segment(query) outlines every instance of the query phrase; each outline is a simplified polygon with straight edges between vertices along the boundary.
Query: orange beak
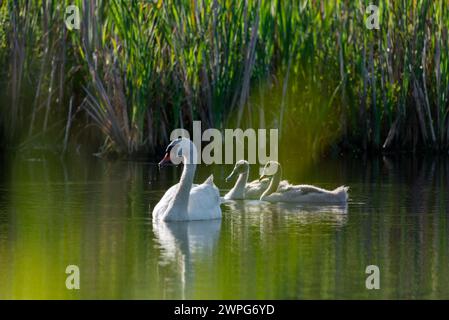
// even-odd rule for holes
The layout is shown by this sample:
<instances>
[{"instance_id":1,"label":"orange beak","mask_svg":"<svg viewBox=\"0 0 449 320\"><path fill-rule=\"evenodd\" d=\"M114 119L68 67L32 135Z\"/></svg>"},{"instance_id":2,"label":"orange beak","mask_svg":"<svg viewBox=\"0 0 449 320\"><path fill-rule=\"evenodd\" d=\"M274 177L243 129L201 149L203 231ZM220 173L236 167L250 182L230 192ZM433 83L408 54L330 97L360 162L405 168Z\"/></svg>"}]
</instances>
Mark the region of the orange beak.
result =
<instances>
[{"instance_id":1,"label":"orange beak","mask_svg":"<svg viewBox=\"0 0 449 320\"><path fill-rule=\"evenodd\" d=\"M171 155L167 152L164 157L158 164L159 168L163 167L166 163L170 163L171 161L170 156Z\"/></svg>"}]
</instances>

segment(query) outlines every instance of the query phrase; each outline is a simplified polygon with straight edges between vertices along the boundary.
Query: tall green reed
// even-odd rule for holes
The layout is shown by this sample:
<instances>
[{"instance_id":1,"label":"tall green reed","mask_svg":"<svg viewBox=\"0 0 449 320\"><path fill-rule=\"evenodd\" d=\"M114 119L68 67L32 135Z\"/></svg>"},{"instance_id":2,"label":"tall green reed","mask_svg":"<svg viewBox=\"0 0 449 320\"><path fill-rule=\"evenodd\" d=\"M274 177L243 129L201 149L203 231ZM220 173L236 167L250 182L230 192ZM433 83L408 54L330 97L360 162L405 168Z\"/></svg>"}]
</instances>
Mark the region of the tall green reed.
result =
<instances>
[{"instance_id":1,"label":"tall green reed","mask_svg":"<svg viewBox=\"0 0 449 320\"><path fill-rule=\"evenodd\" d=\"M60 144L70 144L70 132L95 125L101 130L94 134L105 139L101 151L128 154L151 151L167 142L169 132L175 127L189 127L193 120L202 120L204 127L228 127L279 128L284 143L299 135L308 151L318 154L336 145L353 150L447 150L449 146L448 96L449 92L448 4L445 0L378 1L380 30L366 28L368 1L247 0L238 2L213 0L133 1L74 0L81 10L81 30L68 31L63 24L64 8L70 2L9 0L2 4L1 34L14 41L2 41L0 56L10 68L4 76L8 83L2 93L9 106L2 111L2 128L20 142L35 142L37 137L49 135ZM76 129L68 130L72 121L77 122Z\"/></svg>"}]
</instances>

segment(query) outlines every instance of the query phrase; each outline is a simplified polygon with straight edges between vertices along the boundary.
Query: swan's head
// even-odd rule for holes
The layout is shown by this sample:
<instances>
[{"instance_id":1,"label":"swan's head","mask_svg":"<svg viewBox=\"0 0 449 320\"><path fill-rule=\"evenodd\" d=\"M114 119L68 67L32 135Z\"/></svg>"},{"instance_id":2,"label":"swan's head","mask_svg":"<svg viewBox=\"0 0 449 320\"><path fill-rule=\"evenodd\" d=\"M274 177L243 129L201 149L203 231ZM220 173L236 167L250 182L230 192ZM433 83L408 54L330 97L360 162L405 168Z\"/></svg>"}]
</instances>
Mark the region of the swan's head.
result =
<instances>
[{"instance_id":1,"label":"swan's head","mask_svg":"<svg viewBox=\"0 0 449 320\"><path fill-rule=\"evenodd\" d=\"M236 176L241 175L239 174L247 173L249 170L249 165L248 161L244 160L239 160L235 165L233 170L230 175L226 178L226 182L228 182Z\"/></svg>"},{"instance_id":2,"label":"swan's head","mask_svg":"<svg viewBox=\"0 0 449 320\"><path fill-rule=\"evenodd\" d=\"M159 167L163 166L170 163L177 165L183 162L192 163L196 163L197 155L197 151L193 143L187 138L182 137L174 140L168 145L166 149L164 158L159 162Z\"/></svg>"},{"instance_id":3,"label":"swan's head","mask_svg":"<svg viewBox=\"0 0 449 320\"><path fill-rule=\"evenodd\" d=\"M279 162L275 161L268 161L265 165L263 169L260 177L259 180L260 181L266 178L271 178L280 170L280 166Z\"/></svg>"}]
</instances>

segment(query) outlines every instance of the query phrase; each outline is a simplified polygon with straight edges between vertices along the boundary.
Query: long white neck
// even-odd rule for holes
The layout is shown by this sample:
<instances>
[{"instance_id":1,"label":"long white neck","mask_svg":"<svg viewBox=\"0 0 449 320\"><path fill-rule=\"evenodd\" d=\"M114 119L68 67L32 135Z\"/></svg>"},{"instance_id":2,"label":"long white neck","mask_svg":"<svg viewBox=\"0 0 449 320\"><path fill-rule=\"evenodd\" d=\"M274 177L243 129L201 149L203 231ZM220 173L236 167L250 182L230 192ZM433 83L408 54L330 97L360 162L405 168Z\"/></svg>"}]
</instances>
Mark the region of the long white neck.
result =
<instances>
[{"instance_id":1,"label":"long white neck","mask_svg":"<svg viewBox=\"0 0 449 320\"><path fill-rule=\"evenodd\" d=\"M270 183L268 187L263 193L260 198L260 200L263 200L264 198L277 191L279 184L281 180L282 172L281 166L279 164L276 172L272 177Z\"/></svg>"},{"instance_id":2,"label":"long white neck","mask_svg":"<svg viewBox=\"0 0 449 320\"><path fill-rule=\"evenodd\" d=\"M188 220L188 206L190 195L190 191L192 186L195 173L196 169L196 162L195 160L196 150L193 144L191 142L190 150L193 154L193 162L190 155L183 154L183 161L184 165L182 174L176 190L176 193L168 210L166 216L166 220Z\"/></svg>"},{"instance_id":3,"label":"long white neck","mask_svg":"<svg viewBox=\"0 0 449 320\"><path fill-rule=\"evenodd\" d=\"M183 171L179 182L176 194L173 200L173 207L177 207L178 211L185 212L187 215L187 210L190 193L196 169L196 164L184 164Z\"/></svg>"},{"instance_id":4,"label":"long white neck","mask_svg":"<svg viewBox=\"0 0 449 320\"><path fill-rule=\"evenodd\" d=\"M248 176L249 170L247 170L244 172L239 174L239 176L234 186L228 193L225 197L231 197L235 199L244 199L245 193L245 188L248 180Z\"/></svg>"}]
</instances>

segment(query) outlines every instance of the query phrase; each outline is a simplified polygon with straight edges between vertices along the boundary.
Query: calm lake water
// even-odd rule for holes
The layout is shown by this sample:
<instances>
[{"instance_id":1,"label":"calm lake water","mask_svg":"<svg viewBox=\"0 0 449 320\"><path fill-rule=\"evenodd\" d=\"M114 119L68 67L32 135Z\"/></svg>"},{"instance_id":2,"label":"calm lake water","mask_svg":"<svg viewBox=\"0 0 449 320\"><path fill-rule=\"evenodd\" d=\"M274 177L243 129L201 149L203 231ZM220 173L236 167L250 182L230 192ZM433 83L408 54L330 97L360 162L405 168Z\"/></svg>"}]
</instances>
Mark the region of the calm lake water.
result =
<instances>
[{"instance_id":1,"label":"calm lake water","mask_svg":"<svg viewBox=\"0 0 449 320\"><path fill-rule=\"evenodd\" d=\"M75 156L62 161L56 157L31 157L19 156L0 172L0 299L227 299L332 299L449 298L449 158L415 159L411 158L345 159L325 160L313 165L298 165L294 157L290 161L280 160L284 165L284 177L294 183L310 183L331 189L345 183L350 186L350 200L347 207L283 205L254 201L223 204L223 219L219 221L165 223L153 224L150 212L167 188L178 181L182 167L169 167L158 170L154 164L138 162L109 162L90 157ZM212 172L222 194L233 185L223 182L233 166L200 166L195 180L200 183ZM65 286L66 265L78 265L81 273L80 290L68 291ZM380 290L367 290L365 269L369 264L380 267ZM250 178L256 178L258 168L253 166Z\"/></svg>"}]
</instances>

